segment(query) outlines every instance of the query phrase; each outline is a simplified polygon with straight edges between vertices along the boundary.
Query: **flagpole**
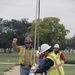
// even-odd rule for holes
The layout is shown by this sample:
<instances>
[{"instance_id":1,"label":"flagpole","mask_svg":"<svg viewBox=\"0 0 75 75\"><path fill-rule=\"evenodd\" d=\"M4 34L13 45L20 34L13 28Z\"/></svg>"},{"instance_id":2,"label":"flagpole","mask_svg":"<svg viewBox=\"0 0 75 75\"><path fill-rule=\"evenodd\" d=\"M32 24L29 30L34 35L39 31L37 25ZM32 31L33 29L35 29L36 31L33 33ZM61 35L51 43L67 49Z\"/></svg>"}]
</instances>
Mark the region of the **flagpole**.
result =
<instances>
[{"instance_id":1,"label":"flagpole","mask_svg":"<svg viewBox=\"0 0 75 75\"><path fill-rule=\"evenodd\" d=\"M38 40L37 39L38 43L37 44L39 48L39 31L37 27L39 26L39 19L40 19L40 0L36 0L36 20L35 20L35 37L34 37L34 63L35 63L35 51L36 51L36 36L38 35ZM38 34L37 33L38 33ZM37 35L36 35L37 34Z\"/></svg>"},{"instance_id":2,"label":"flagpole","mask_svg":"<svg viewBox=\"0 0 75 75\"><path fill-rule=\"evenodd\" d=\"M38 0L38 21L37 19L38 23L37 29L38 33L38 51L39 49L39 29L40 17L40 0Z\"/></svg>"}]
</instances>

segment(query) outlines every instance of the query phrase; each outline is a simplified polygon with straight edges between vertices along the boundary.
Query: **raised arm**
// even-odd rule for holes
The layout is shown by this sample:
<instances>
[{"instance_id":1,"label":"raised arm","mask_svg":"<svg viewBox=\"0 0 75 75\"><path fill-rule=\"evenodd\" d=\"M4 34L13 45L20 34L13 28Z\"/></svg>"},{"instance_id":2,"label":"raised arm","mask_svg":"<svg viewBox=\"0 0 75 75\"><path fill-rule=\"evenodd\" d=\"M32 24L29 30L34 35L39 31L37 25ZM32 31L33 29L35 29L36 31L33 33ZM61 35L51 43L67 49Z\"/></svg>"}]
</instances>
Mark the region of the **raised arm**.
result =
<instances>
[{"instance_id":1,"label":"raised arm","mask_svg":"<svg viewBox=\"0 0 75 75\"><path fill-rule=\"evenodd\" d=\"M18 40L17 38L14 38L12 42L12 46L15 51L18 52L20 51L20 47L16 44Z\"/></svg>"}]
</instances>

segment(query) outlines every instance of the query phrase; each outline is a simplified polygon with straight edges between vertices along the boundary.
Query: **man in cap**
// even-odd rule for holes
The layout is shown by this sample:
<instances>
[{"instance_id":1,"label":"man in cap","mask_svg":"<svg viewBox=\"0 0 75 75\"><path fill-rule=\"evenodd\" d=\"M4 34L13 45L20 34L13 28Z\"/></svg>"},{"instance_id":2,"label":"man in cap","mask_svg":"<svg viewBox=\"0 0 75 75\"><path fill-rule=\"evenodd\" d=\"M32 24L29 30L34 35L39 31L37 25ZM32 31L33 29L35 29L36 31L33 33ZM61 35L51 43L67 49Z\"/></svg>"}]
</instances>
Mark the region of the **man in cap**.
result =
<instances>
[{"instance_id":1,"label":"man in cap","mask_svg":"<svg viewBox=\"0 0 75 75\"><path fill-rule=\"evenodd\" d=\"M64 55L60 50L59 52L60 47L59 44L55 44L54 47L54 51L57 56L58 56L62 63L63 63L67 60L66 59Z\"/></svg>"},{"instance_id":2,"label":"man in cap","mask_svg":"<svg viewBox=\"0 0 75 75\"><path fill-rule=\"evenodd\" d=\"M24 43L24 45L23 46L19 46L16 44L18 40L17 38L14 38L12 42L12 46L15 51L19 52L19 56L20 70L20 75L29 75L30 70L33 63L34 54L32 53L34 53L33 50L32 43L32 39L30 37L26 37Z\"/></svg>"},{"instance_id":3,"label":"man in cap","mask_svg":"<svg viewBox=\"0 0 75 75\"><path fill-rule=\"evenodd\" d=\"M64 71L61 63L59 59L58 57L57 59L57 56L54 52L52 47L47 44L42 44L41 47L42 52L40 53L44 53L44 54L46 57L45 62L42 66L41 68L40 66L40 68L36 70L35 74L38 73L44 73L42 72L47 71L47 75L64 75Z\"/></svg>"}]
</instances>

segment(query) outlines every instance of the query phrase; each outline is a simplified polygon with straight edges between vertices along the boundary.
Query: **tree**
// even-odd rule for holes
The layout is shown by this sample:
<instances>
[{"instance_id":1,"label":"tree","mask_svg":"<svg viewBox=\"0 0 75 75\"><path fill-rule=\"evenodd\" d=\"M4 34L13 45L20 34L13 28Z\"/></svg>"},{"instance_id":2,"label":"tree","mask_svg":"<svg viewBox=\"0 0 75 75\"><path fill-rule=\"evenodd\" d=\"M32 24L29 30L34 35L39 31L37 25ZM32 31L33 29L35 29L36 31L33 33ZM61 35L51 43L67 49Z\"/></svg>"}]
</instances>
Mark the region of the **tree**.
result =
<instances>
[{"instance_id":1,"label":"tree","mask_svg":"<svg viewBox=\"0 0 75 75\"><path fill-rule=\"evenodd\" d=\"M61 20L55 17L46 17L48 18L44 18L43 20L40 20L40 23L38 27L39 32L39 36L40 44L45 43L49 43L47 44L54 45L55 43L59 43L60 45L60 46L64 44L65 42L65 37L67 34L68 32L69 34L69 30L65 29L64 25L59 23L60 21ZM34 37L34 33L35 27L34 29L35 25L35 21L34 20L31 27L29 27L30 32L29 35L30 33L32 37Z\"/></svg>"},{"instance_id":2,"label":"tree","mask_svg":"<svg viewBox=\"0 0 75 75\"><path fill-rule=\"evenodd\" d=\"M69 39L69 43L71 48L75 49L75 34L73 37Z\"/></svg>"},{"instance_id":3,"label":"tree","mask_svg":"<svg viewBox=\"0 0 75 75\"><path fill-rule=\"evenodd\" d=\"M15 20L15 19L12 19L11 21L8 21L8 20L3 20L3 19L0 19L0 46L1 48L4 48L4 52L6 52L6 48L10 48L10 50L11 50L11 43L12 43L12 40L13 38L18 38L20 40L18 41L18 45L21 45L24 44L24 39L26 37L26 34L28 32L28 28L31 25L31 23L28 23L27 19ZM11 51L10 52L11 52Z\"/></svg>"}]
</instances>

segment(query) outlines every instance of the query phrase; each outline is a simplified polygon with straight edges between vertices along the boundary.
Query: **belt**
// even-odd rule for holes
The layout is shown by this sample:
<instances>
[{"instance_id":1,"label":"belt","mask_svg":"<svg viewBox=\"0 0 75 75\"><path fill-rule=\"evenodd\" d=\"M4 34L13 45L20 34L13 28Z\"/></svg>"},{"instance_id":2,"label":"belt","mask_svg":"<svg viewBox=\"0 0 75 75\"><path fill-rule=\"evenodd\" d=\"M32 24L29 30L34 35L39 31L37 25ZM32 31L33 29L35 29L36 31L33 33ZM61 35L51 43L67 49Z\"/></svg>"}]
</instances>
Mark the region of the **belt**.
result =
<instances>
[{"instance_id":1,"label":"belt","mask_svg":"<svg viewBox=\"0 0 75 75\"><path fill-rule=\"evenodd\" d=\"M28 65L20 64L21 66L26 67L31 67L31 65Z\"/></svg>"}]
</instances>

